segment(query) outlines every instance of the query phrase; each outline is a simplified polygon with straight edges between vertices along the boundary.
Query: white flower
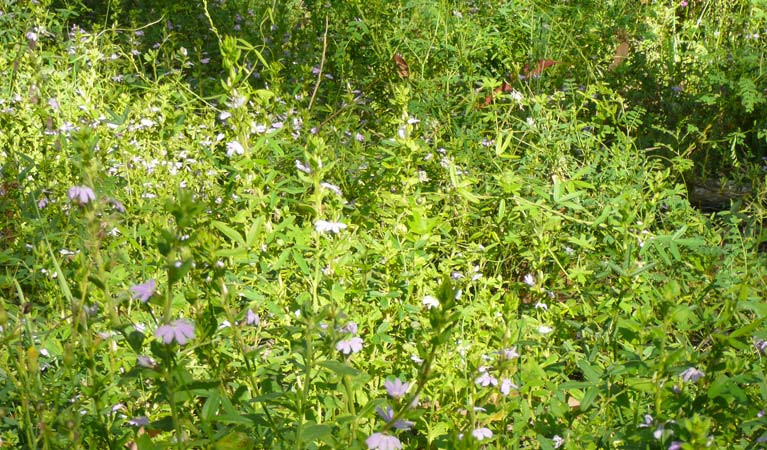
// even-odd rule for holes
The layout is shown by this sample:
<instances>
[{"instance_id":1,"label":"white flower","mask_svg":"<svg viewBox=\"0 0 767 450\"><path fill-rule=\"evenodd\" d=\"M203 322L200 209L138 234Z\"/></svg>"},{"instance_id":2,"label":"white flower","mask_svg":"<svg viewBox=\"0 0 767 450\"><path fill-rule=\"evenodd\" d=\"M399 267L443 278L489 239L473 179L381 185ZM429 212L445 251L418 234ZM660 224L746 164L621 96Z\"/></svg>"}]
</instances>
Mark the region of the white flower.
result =
<instances>
[{"instance_id":1,"label":"white flower","mask_svg":"<svg viewBox=\"0 0 767 450\"><path fill-rule=\"evenodd\" d=\"M300 161L299 160L295 160L295 165L298 170L307 174L311 174L311 169Z\"/></svg>"},{"instance_id":2,"label":"white flower","mask_svg":"<svg viewBox=\"0 0 767 450\"><path fill-rule=\"evenodd\" d=\"M555 435L552 439L555 450L556 449L560 447L564 444L564 440L561 436L557 435Z\"/></svg>"},{"instance_id":3,"label":"white flower","mask_svg":"<svg viewBox=\"0 0 767 450\"><path fill-rule=\"evenodd\" d=\"M435 308L440 306L438 299L430 295L428 295L423 298L422 303L427 309L430 309Z\"/></svg>"},{"instance_id":4,"label":"white flower","mask_svg":"<svg viewBox=\"0 0 767 450\"><path fill-rule=\"evenodd\" d=\"M324 188L333 192L338 195L338 196L343 197L343 193L339 187L330 183L324 182L322 182L321 185Z\"/></svg>"},{"instance_id":5,"label":"white flower","mask_svg":"<svg viewBox=\"0 0 767 450\"><path fill-rule=\"evenodd\" d=\"M539 333L544 334L544 335L552 332L553 330L554 329L550 327L545 325L541 325L538 329Z\"/></svg>"},{"instance_id":6,"label":"white flower","mask_svg":"<svg viewBox=\"0 0 767 450\"><path fill-rule=\"evenodd\" d=\"M339 222L331 222L323 220L317 220L315 223L315 230L321 233L328 233L326 232L338 233L342 230L347 228L346 224Z\"/></svg>"},{"instance_id":7,"label":"white flower","mask_svg":"<svg viewBox=\"0 0 767 450\"><path fill-rule=\"evenodd\" d=\"M531 287L535 285L535 280L532 274L526 274L523 279L524 283Z\"/></svg>"},{"instance_id":8,"label":"white flower","mask_svg":"<svg viewBox=\"0 0 767 450\"><path fill-rule=\"evenodd\" d=\"M510 393L512 389L518 389L518 386L515 384L509 379L505 378L501 380L500 390L503 395L508 396Z\"/></svg>"},{"instance_id":9,"label":"white flower","mask_svg":"<svg viewBox=\"0 0 767 450\"><path fill-rule=\"evenodd\" d=\"M493 434L491 430L485 427L481 427L483 428L479 428L472 431L472 436L479 441L486 439L492 438Z\"/></svg>"},{"instance_id":10,"label":"white flower","mask_svg":"<svg viewBox=\"0 0 767 450\"><path fill-rule=\"evenodd\" d=\"M232 157L235 153L239 155L243 155L245 150L243 146L237 141L233 141L226 144L227 151L226 153L228 157Z\"/></svg>"}]
</instances>

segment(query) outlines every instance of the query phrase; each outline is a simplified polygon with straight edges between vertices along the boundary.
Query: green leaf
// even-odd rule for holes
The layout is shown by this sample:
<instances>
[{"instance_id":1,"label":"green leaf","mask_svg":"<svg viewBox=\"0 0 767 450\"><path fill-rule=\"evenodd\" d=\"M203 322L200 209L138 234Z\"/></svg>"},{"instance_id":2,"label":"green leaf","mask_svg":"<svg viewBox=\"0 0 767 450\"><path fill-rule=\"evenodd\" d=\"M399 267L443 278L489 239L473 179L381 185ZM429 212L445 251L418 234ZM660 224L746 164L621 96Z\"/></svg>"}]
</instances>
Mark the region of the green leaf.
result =
<instances>
[{"instance_id":1,"label":"green leaf","mask_svg":"<svg viewBox=\"0 0 767 450\"><path fill-rule=\"evenodd\" d=\"M332 371L340 376L350 376L355 377L363 373L357 369L350 366L344 363L337 361L329 360L318 363L322 366Z\"/></svg>"},{"instance_id":2,"label":"green leaf","mask_svg":"<svg viewBox=\"0 0 767 450\"><path fill-rule=\"evenodd\" d=\"M329 425L321 424L306 423L302 429L301 434L301 441L306 442L312 442L319 439L324 436L329 435L332 429Z\"/></svg>"},{"instance_id":3,"label":"green leaf","mask_svg":"<svg viewBox=\"0 0 767 450\"><path fill-rule=\"evenodd\" d=\"M225 224L221 222L217 221L212 221L211 224L220 231L231 240L237 243L239 247L245 247L246 245L245 241L241 235L237 231Z\"/></svg>"}]
</instances>

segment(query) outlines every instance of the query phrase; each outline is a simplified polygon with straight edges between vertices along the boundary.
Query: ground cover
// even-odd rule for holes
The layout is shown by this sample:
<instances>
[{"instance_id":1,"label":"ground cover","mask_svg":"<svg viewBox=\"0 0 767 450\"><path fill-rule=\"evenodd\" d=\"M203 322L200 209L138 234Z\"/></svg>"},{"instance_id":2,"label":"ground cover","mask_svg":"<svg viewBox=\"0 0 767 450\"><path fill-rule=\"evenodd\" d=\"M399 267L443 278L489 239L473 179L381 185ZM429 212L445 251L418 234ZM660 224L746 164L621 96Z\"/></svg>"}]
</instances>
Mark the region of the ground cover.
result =
<instances>
[{"instance_id":1,"label":"ground cover","mask_svg":"<svg viewBox=\"0 0 767 450\"><path fill-rule=\"evenodd\" d=\"M764 62L767 6L763 1L639 2L436 1L384 2L131 1L1 0L0 10L0 319L0 448L297 448L572 448L758 448L767 441L765 258L764 252L765 114Z\"/></svg>"}]
</instances>

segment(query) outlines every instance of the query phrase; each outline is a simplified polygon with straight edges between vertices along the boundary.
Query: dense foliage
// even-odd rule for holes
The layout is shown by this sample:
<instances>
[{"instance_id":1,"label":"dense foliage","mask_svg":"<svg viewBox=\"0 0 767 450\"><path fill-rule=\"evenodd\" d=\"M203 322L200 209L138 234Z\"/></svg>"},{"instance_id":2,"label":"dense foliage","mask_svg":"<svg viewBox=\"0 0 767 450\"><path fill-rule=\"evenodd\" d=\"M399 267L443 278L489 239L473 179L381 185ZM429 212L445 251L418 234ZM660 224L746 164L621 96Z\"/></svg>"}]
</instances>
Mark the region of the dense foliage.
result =
<instances>
[{"instance_id":1,"label":"dense foliage","mask_svg":"<svg viewBox=\"0 0 767 450\"><path fill-rule=\"evenodd\" d=\"M767 140L765 65L767 4L764 0L638 1L320 1L0 0L0 448L267 449L606 448L648 449L757 448L767 442L767 344L764 240Z\"/></svg>"}]
</instances>

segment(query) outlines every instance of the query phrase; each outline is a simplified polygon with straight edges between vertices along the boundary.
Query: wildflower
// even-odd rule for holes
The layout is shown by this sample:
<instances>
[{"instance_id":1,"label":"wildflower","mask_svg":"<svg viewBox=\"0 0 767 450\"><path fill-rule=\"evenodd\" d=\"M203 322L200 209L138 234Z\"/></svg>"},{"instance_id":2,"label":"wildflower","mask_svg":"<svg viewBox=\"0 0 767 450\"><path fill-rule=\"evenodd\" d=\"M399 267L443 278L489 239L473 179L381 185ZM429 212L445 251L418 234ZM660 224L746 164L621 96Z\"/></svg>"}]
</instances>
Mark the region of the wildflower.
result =
<instances>
[{"instance_id":1,"label":"wildflower","mask_svg":"<svg viewBox=\"0 0 767 450\"><path fill-rule=\"evenodd\" d=\"M760 339L756 339L754 343L754 345L759 352L763 354L767 353L767 341Z\"/></svg>"},{"instance_id":2,"label":"wildflower","mask_svg":"<svg viewBox=\"0 0 767 450\"><path fill-rule=\"evenodd\" d=\"M165 344L171 344L174 340L181 345L185 345L187 341L194 338L194 325L186 320L182 319L179 319L169 324L163 325L158 328L155 333L156 337L160 338Z\"/></svg>"},{"instance_id":3,"label":"wildflower","mask_svg":"<svg viewBox=\"0 0 767 450\"><path fill-rule=\"evenodd\" d=\"M130 289L134 294L132 298L135 299L139 299L142 303L146 303L155 293L156 287L156 283L154 279L151 279L145 283L134 285Z\"/></svg>"},{"instance_id":4,"label":"wildflower","mask_svg":"<svg viewBox=\"0 0 767 450\"><path fill-rule=\"evenodd\" d=\"M154 368L158 365L157 364L154 359L148 356L140 355L137 358L137 365L138 365L145 368Z\"/></svg>"},{"instance_id":5,"label":"wildflower","mask_svg":"<svg viewBox=\"0 0 767 450\"><path fill-rule=\"evenodd\" d=\"M343 197L343 193L339 187L330 183L324 182L322 182L321 185L324 188L333 192L337 195L341 197Z\"/></svg>"},{"instance_id":6,"label":"wildflower","mask_svg":"<svg viewBox=\"0 0 767 450\"><path fill-rule=\"evenodd\" d=\"M434 297L430 295L428 295L423 298L422 303L427 309L430 309L439 307L440 305L439 300Z\"/></svg>"},{"instance_id":7,"label":"wildflower","mask_svg":"<svg viewBox=\"0 0 767 450\"><path fill-rule=\"evenodd\" d=\"M503 349L500 353L504 359L509 360L516 358L520 356L518 352L517 353L517 348L515 345L514 347L508 348Z\"/></svg>"},{"instance_id":8,"label":"wildflower","mask_svg":"<svg viewBox=\"0 0 767 450\"><path fill-rule=\"evenodd\" d=\"M523 279L524 283L531 287L535 285L535 281L533 275L531 274L526 274Z\"/></svg>"},{"instance_id":9,"label":"wildflower","mask_svg":"<svg viewBox=\"0 0 767 450\"><path fill-rule=\"evenodd\" d=\"M683 8L688 6L688 2L686 0L682 0L680 3L680 6L683 7Z\"/></svg>"},{"instance_id":10,"label":"wildflower","mask_svg":"<svg viewBox=\"0 0 767 450\"><path fill-rule=\"evenodd\" d=\"M479 441L486 439L492 438L493 434L491 430L485 427L481 427L483 428L478 428L472 431L472 436Z\"/></svg>"},{"instance_id":11,"label":"wildflower","mask_svg":"<svg viewBox=\"0 0 767 450\"><path fill-rule=\"evenodd\" d=\"M387 406L387 410L383 410L380 406L376 408L378 414L383 420L390 423L394 416L394 412L392 408ZM405 420L398 420L392 424L392 427L396 429L405 431L411 429L414 424L413 422Z\"/></svg>"},{"instance_id":12,"label":"wildflower","mask_svg":"<svg viewBox=\"0 0 767 450\"><path fill-rule=\"evenodd\" d=\"M374 433L365 441L367 445L369 450L390 450L401 449L402 445L400 441L397 437L382 433Z\"/></svg>"},{"instance_id":13,"label":"wildflower","mask_svg":"<svg viewBox=\"0 0 767 450\"><path fill-rule=\"evenodd\" d=\"M123 204L118 200L113 198L108 198L108 202L114 209L120 213L124 213L127 211L126 210Z\"/></svg>"},{"instance_id":14,"label":"wildflower","mask_svg":"<svg viewBox=\"0 0 767 450\"><path fill-rule=\"evenodd\" d=\"M475 384L485 387L491 386L497 386L498 382L497 379L486 372L483 372L479 377L475 379Z\"/></svg>"},{"instance_id":15,"label":"wildflower","mask_svg":"<svg viewBox=\"0 0 767 450\"><path fill-rule=\"evenodd\" d=\"M346 224L339 222L331 222L323 220L317 220L315 223L315 230L321 233L328 233L326 232L338 233L342 230L347 228Z\"/></svg>"},{"instance_id":16,"label":"wildflower","mask_svg":"<svg viewBox=\"0 0 767 450\"><path fill-rule=\"evenodd\" d=\"M359 337L354 337L348 339L340 341L336 344L336 349L342 353L346 355L359 352L362 348L363 344L363 340Z\"/></svg>"},{"instance_id":17,"label":"wildflower","mask_svg":"<svg viewBox=\"0 0 767 450\"><path fill-rule=\"evenodd\" d=\"M246 314L246 324L249 325L258 326L260 323L260 317L255 313L251 310L249 309Z\"/></svg>"},{"instance_id":18,"label":"wildflower","mask_svg":"<svg viewBox=\"0 0 767 450\"><path fill-rule=\"evenodd\" d=\"M398 378L394 378L396 379L389 381L388 379L384 384L384 386L387 391L388 395L395 399L399 399L403 397L406 393L409 388L409 382L403 382Z\"/></svg>"},{"instance_id":19,"label":"wildflower","mask_svg":"<svg viewBox=\"0 0 767 450\"><path fill-rule=\"evenodd\" d=\"M141 426L145 426L149 424L149 419L145 416L138 416L128 421L128 423L132 426L140 427Z\"/></svg>"},{"instance_id":20,"label":"wildflower","mask_svg":"<svg viewBox=\"0 0 767 450\"><path fill-rule=\"evenodd\" d=\"M653 424L654 420L654 418L649 414L645 414L644 417L644 423L637 426L640 428L645 428L649 427Z\"/></svg>"},{"instance_id":21,"label":"wildflower","mask_svg":"<svg viewBox=\"0 0 767 450\"><path fill-rule=\"evenodd\" d=\"M358 325L354 322L348 322L345 326L341 328L341 331L344 332L349 333L353 335L357 334L358 330Z\"/></svg>"},{"instance_id":22,"label":"wildflower","mask_svg":"<svg viewBox=\"0 0 767 450\"><path fill-rule=\"evenodd\" d=\"M548 305L544 303L540 302L539 302L534 305L535 310L536 309L541 309L545 311L549 310L548 309Z\"/></svg>"},{"instance_id":23,"label":"wildflower","mask_svg":"<svg viewBox=\"0 0 767 450\"><path fill-rule=\"evenodd\" d=\"M680 441L673 441L668 448L668 450L681 450L682 448L682 444L684 444Z\"/></svg>"},{"instance_id":24,"label":"wildflower","mask_svg":"<svg viewBox=\"0 0 767 450\"><path fill-rule=\"evenodd\" d=\"M245 150L243 146L237 141L233 141L226 144L227 152L226 151L227 157L232 157L234 154L243 155Z\"/></svg>"},{"instance_id":25,"label":"wildflower","mask_svg":"<svg viewBox=\"0 0 767 450\"><path fill-rule=\"evenodd\" d=\"M692 366L681 373L682 379L685 382L691 382L695 383L701 378L705 376L705 373Z\"/></svg>"},{"instance_id":26,"label":"wildflower","mask_svg":"<svg viewBox=\"0 0 767 450\"><path fill-rule=\"evenodd\" d=\"M553 330L554 329L550 327L545 325L541 325L538 329L539 333L544 334L544 335L552 332Z\"/></svg>"},{"instance_id":27,"label":"wildflower","mask_svg":"<svg viewBox=\"0 0 767 450\"><path fill-rule=\"evenodd\" d=\"M38 207L38 209L44 209L50 202L48 198L46 197L44 197L39 200L37 205Z\"/></svg>"},{"instance_id":28,"label":"wildflower","mask_svg":"<svg viewBox=\"0 0 767 450\"><path fill-rule=\"evenodd\" d=\"M564 439L560 436L558 435L554 435L552 439L554 448L556 449L560 447L564 444Z\"/></svg>"},{"instance_id":29,"label":"wildflower","mask_svg":"<svg viewBox=\"0 0 767 450\"><path fill-rule=\"evenodd\" d=\"M77 203L83 205L95 200L95 194L93 190L89 187L85 186L74 186L68 190L67 196L73 203Z\"/></svg>"},{"instance_id":30,"label":"wildflower","mask_svg":"<svg viewBox=\"0 0 767 450\"><path fill-rule=\"evenodd\" d=\"M500 390L501 392L505 397L509 395L512 389L518 389L518 386L511 381L510 379L506 378L505 378L501 380Z\"/></svg>"}]
</instances>

